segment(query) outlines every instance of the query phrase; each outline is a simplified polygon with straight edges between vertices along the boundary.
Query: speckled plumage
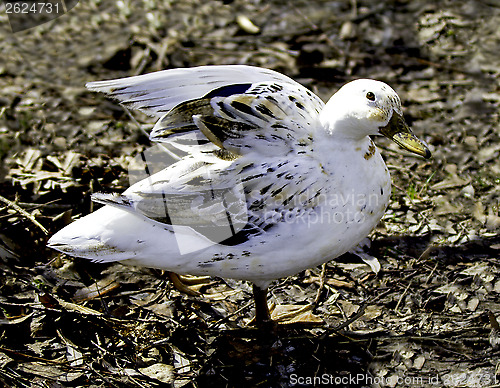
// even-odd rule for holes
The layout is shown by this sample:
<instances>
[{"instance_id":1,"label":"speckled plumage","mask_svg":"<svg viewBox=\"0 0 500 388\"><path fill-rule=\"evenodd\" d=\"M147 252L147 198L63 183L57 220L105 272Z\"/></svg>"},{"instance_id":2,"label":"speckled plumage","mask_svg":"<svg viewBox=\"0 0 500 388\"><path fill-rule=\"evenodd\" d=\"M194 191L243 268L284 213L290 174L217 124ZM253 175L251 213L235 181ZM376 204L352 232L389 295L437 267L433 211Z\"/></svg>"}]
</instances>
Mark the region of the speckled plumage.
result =
<instances>
[{"instance_id":1,"label":"speckled plumage","mask_svg":"<svg viewBox=\"0 0 500 388\"><path fill-rule=\"evenodd\" d=\"M121 102L158 118L150 138L188 153L182 159L150 177L135 184L120 195L96 194L92 199L106 206L64 228L50 239L49 246L71 255L99 261L115 261L197 275L210 275L253 281L259 288L266 288L272 280L290 275L333 259L356 246L378 223L388 204L391 188L389 171L369 135L385 134L413 152L428 156L430 152L411 133L403 121L399 97L388 85L372 80L358 80L347 84L334 95L326 105L310 91L289 78L273 71L247 66L212 66L187 69L176 69L123 79L90 83L89 89L107 93Z\"/></svg>"}]
</instances>

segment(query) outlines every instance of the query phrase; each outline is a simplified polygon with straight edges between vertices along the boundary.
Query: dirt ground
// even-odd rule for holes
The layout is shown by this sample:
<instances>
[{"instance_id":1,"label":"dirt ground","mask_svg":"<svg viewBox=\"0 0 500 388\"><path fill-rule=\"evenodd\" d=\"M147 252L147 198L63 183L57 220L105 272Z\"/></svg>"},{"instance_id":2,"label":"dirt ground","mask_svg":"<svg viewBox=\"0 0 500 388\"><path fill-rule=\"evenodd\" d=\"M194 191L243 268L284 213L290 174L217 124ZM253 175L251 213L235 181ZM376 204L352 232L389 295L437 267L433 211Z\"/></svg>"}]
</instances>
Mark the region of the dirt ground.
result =
<instances>
[{"instance_id":1,"label":"dirt ground","mask_svg":"<svg viewBox=\"0 0 500 388\"><path fill-rule=\"evenodd\" d=\"M85 0L59 19L13 35L6 14L0 11L0 315L0 382L5 386L34 387L159 387L258 387L324 386L359 387L500 387L500 343L498 319L500 315L500 93L500 5L497 0L456 1L438 0L369 0L225 1ZM139 74L162 69L206 64L250 64L277 70L301 82L325 100L344 83L355 78L375 78L389 83L401 95L406 119L417 135L429 144L434 158L425 160L405 153L387 140L376 138L392 175L393 192L388 212L371 236L370 254L378 258L383 269L376 275L355 256L346 255L326 265L274 283L268 299L287 313L292 306L312 305L301 323L280 326L277 336L269 336L247 325L253 314L250 284L218 278L192 288L202 293L195 297L177 291L161 271L93 263L64 256L44 247L48 237L73 220L92 211L91 192L121 192L129 185L127 169L132 158L152 145L142 129L149 130L153 123L144 115L133 113L141 129L119 105L84 88L85 82Z\"/></svg>"}]
</instances>

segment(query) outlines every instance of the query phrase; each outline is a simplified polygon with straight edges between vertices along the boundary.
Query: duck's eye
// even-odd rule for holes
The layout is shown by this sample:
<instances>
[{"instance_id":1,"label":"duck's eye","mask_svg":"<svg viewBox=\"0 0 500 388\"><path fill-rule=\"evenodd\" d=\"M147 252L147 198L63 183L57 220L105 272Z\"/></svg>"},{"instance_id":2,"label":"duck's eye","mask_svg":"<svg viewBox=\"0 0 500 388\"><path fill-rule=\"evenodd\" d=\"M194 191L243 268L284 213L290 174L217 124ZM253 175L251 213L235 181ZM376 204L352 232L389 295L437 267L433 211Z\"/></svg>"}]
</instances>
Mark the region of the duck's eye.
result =
<instances>
[{"instance_id":1,"label":"duck's eye","mask_svg":"<svg viewBox=\"0 0 500 388\"><path fill-rule=\"evenodd\" d=\"M367 92L366 97L367 99L371 101L375 101L375 94L372 92Z\"/></svg>"}]
</instances>

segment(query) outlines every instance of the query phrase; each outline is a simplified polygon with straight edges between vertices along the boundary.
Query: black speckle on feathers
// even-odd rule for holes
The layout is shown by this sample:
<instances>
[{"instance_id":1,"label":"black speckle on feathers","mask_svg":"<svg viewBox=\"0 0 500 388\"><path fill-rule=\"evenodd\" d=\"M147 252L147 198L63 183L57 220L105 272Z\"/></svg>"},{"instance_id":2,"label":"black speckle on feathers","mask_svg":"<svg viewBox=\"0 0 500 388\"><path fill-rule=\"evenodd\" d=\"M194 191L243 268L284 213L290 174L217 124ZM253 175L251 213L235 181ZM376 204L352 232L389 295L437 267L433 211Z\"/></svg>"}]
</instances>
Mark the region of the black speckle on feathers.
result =
<instances>
[{"instance_id":1,"label":"black speckle on feathers","mask_svg":"<svg viewBox=\"0 0 500 388\"><path fill-rule=\"evenodd\" d=\"M220 87L211 91L203 97L206 98L221 97L228 97L237 94L243 94L250 88L252 84L248 83L244 83L242 84L234 84Z\"/></svg>"}]
</instances>

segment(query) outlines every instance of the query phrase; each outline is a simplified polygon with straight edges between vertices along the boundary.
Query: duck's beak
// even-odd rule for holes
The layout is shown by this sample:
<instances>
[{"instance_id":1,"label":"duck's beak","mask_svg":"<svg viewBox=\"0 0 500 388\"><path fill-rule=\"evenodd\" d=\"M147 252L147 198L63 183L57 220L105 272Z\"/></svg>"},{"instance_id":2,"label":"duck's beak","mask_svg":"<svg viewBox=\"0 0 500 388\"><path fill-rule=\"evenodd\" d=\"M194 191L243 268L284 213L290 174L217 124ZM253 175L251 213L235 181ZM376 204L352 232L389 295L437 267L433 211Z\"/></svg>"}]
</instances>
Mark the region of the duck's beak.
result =
<instances>
[{"instance_id":1,"label":"duck's beak","mask_svg":"<svg viewBox=\"0 0 500 388\"><path fill-rule=\"evenodd\" d=\"M395 112L393 112L392 118L386 126L378 128L380 133L393 141L401 147L409 151L422 156L427 159L431 157L431 153L425 144L415 136L401 115Z\"/></svg>"}]
</instances>

